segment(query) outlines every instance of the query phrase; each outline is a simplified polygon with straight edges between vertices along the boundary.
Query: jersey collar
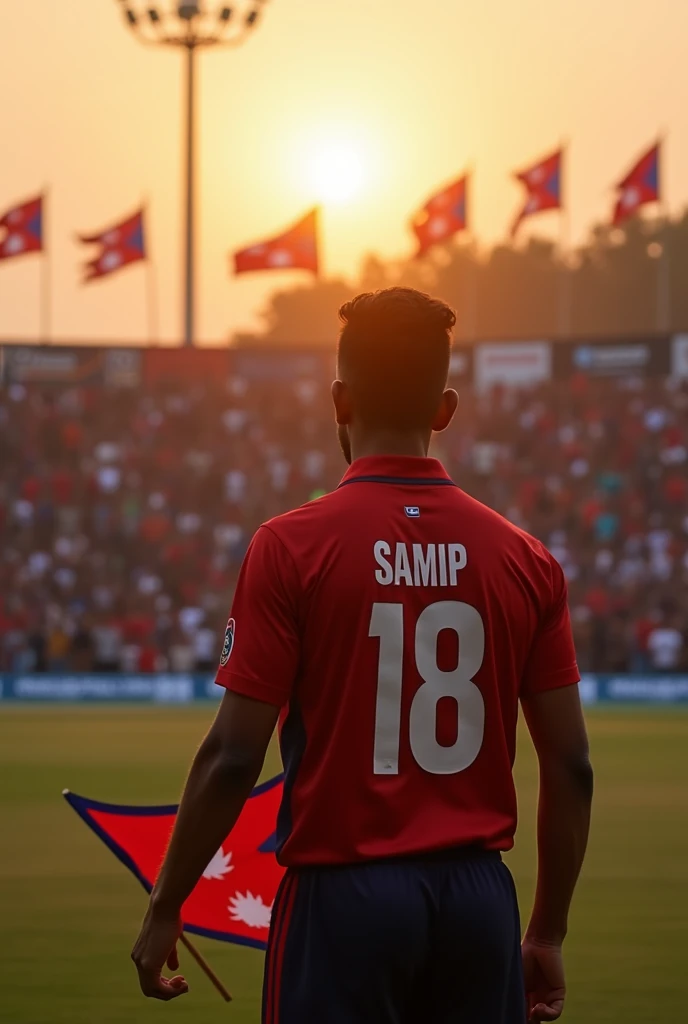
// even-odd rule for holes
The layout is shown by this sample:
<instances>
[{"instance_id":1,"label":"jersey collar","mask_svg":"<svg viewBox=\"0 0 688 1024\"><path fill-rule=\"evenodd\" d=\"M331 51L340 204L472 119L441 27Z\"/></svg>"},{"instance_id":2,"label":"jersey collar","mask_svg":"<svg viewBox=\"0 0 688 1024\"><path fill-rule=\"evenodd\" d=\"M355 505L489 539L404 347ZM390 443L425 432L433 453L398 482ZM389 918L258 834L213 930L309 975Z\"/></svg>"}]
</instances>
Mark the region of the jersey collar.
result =
<instances>
[{"instance_id":1,"label":"jersey collar","mask_svg":"<svg viewBox=\"0 0 688 1024\"><path fill-rule=\"evenodd\" d=\"M438 459L409 456L391 456L367 456L355 460L344 475L339 486L355 483L382 483L402 485L455 485Z\"/></svg>"}]
</instances>

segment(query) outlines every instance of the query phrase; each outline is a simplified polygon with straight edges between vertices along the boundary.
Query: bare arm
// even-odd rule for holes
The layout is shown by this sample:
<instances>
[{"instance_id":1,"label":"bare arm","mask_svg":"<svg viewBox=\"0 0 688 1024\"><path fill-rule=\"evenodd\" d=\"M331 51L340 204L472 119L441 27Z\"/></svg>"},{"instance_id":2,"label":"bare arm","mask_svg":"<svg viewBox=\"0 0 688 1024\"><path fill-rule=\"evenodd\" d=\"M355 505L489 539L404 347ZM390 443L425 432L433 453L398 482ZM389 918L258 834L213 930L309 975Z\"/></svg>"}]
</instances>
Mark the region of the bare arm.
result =
<instances>
[{"instance_id":1,"label":"bare arm","mask_svg":"<svg viewBox=\"0 0 688 1024\"><path fill-rule=\"evenodd\" d=\"M233 827L260 773L279 712L276 706L227 691L224 696L215 720L196 754L189 773L174 829L161 871L152 894L141 932L132 953L143 993L166 1001L188 990L183 978L164 979L161 974L165 961L173 971L178 967L175 945L180 932L180 914L183 903L193 890L205 868Z\"/></svg>"},{"instance_id":2,"label":"bare arm","mask_svg":"<svg viewBox=\"0 0 688 1024\"><path fill-rule=\"evenodd\" d=\"M588 837L593 786L593 774L589 759L588 742L578 687L566 686L561 688L524 696L522 706L539 761L540 783L538 814L538 873L534 906L524 940L524 966L531 1021L547 1021L556 1019L562 1011L565 989L560 947L567 933L569 907L584 858Z\"/></svg>"}]
</instances>

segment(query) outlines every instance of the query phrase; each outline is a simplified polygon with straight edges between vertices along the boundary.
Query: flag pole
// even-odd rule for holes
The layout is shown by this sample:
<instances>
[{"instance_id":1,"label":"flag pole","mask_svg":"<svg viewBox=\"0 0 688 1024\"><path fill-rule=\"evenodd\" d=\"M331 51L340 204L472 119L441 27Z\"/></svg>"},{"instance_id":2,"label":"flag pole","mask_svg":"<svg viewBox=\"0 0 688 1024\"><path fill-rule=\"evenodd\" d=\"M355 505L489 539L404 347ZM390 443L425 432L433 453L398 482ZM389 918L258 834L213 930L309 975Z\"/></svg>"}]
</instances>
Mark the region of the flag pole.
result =
<instances>
[{"instance_id":1,"label":"flag pole","mask_svg":"<svg viewBox=\"0 0 688 1024\"><path fill-rule=\"evenodd\" d=\"M315 273L316 279L322 279L323 275L322 268L322 258L323 248L321 243L324 236L323 225L323 215L324 203L319 202L314 206L315 214L315 239L317 258L317 269Z\"/></svg>"},{"instance_id":2,"label":"flag pole","mask_svg":"<svg viewBox=\"0 0 688 1024\"><path fill-rule=\"evenodd\" d=\"M146 291L146 307L147 327L149 344L156 345L159 341L158 299L156 270L151 252L150 237L150 220L148 215L149 209L148 199L144 198L142 206L142 213L144 221L144 236L146 271L145 287Z\"/></svg>"},{"instance_id":3,"label":"flag pole","mask_svg":"<svg viewBox=\"0 0 688 1024\"><path fill-rule=\"evenodd\" d=\"M232 996L219 979L202 955L190 941L183 931L180 935L179 940L188 951L199 966L226 1002L232 1002Z\"/></svg>"},{"instance_id":4,"label":"flag pole","mask_svg":"<svg viewBox=\"0 0 688 1024\"><path fill-rule=\"evenodd\" d=\"M466 205L468 222L469 254L469 261L471 268L468 295L466 322L466 338L471 341L475 341L477 334L478 294L478 269L476 239L472 227L473 200L472 196L474 171L472 163L466 170Z\"/></svg>"},{"instance_id":5,"label":"flag pole","mask_svg":"<svg viewBox=\"0 0 688 1024\"><path fill-rule=\"evenodd\" d=\"M664 239L657 263L657 312L657 332L668 332L671 327L671 288L670 227L668 207L665 196L665 177L662 173L665 147L665 133L661 132L658 141L659 150L658 159L658 167L659 175L658 185L660 225L663 229Z\"/></svg>"},{"instance_id":6,"label":"flag pole","mask_svg":"<svg viewBox=\"0 0 688 1024\"><path fill-rule=\"evenodd\" d=\"M52 339L51 309L52 305L51 286L51 250L46 241L47 235L47 213L49 189L45 186L41 199L41 241L42 247L40 277L39 324L40 341L50 343Z\"/></svg>"},{"instance_id":7,"label":"flag pole","mask_svg":"<svg viewBox=\"0 0 688 1024\"><path fill-rule=\"evenodd\" d=\"M465 321L466 325L466 339L473 342L477 339L478 307L478 278L479 272L477 247L476 240L473 234L469 232L468 262L470 266L467 309Z\"/></svg>"},{"instance_id":8,"label":"flag pole","mask_svg":"<svg viewBox=\"0 0 688 1024\"><path fill-rule=\"evenodd\" d=\"M572 283L569 266L567 262L570 246L570 215L568 199L568 191L565 187L567 182L569 147L568 139L561 142L560 181L560 228L559 249L560 265L558 329L559 335L563 337L569 336L571 332L571 299Z\"/></svg>"},{"instance_id":9,"label":"flag pole","mask_svg":"<svg viewBox=\"0 0 688 1024\"><path fill-rule=\"evenodd\" d=\"M156 269L151 259L147 258L148 265L146 271L147 310L148 332L150 344L155 345L159 344L159 331L158 312L157 289Z\"/></svg>"}]
</instances>

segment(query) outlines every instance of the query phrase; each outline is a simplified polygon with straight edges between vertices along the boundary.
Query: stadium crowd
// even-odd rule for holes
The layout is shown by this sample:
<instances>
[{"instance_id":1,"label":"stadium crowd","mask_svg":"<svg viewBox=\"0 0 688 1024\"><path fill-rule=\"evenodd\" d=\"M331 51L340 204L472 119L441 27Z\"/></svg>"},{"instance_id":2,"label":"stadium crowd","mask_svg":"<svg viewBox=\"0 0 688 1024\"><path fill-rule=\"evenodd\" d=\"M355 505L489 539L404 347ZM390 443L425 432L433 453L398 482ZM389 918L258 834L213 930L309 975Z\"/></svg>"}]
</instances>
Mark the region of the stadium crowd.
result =
<instances>
[{"instance_id":1,"label":"stadium crowd","mask_svg":"<svg viewBox=\"0 0 688 1024\"><path fill-rule=\"evenodd\" d=\"M332 420L326 377L253 381L236 375L197 383L155 383L114 391L87 384L57 388L9 383L0 390L0 671L214 671L240 562L258 523L335 487L343 469ZM482 396L464 387L456 423L436 440L436 452L460 486L543 540L565 568L580 665L583 671L676 671L688 669L688 395L686 384L666 378L589 379L583 376L526 390L497 389Z\"/></svg>"}]
</instances>

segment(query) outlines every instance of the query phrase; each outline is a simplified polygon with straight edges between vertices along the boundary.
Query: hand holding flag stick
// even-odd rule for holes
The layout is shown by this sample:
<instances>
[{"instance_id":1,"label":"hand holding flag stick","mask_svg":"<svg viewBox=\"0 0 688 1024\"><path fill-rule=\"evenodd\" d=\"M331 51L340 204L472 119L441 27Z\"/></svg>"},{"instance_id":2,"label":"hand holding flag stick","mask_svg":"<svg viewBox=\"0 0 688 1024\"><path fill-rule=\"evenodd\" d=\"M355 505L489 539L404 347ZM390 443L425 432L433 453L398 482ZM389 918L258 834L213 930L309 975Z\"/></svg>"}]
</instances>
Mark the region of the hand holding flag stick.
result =
<instances>
[{"instance_id":1,"label":"hand holding flag stick","mask_svg":"<svg viewBox=\"0 0 688 1024\"><path fill-rule=\"evenodd\" d=\"M178 974L169 979L163 976L162 972L165 966L176 972L179 968L179 961L177 943L181 943L187 949L225 1001L230 1002L232 997L205 959L185 935L179 920L170 918L155 921L153 929L151 924L156 915L150 907L143 922L143 927L132 952L131 957L137 969L141 990L146 996L164 1001L169 1001L188 992L189 988L185 978Z\"/></svg>"},{"instance_id":2,"label":"hand holding flag stick","mask_svg":"<svg viewBox=\"0 0 688 1024\"><path fill-rule=\"evenodd\" d=\"M204 958L182 931L179 940L188 951L226 1002L232 1002L232 996L210 967Z\"/></svg>"},{"instance_id":3,"label":"hand holding flag stick","mask_svg":"<svg viewBox=\"0 0 688 1024\"><path fill-rule=\"evenodd\" d=\"M199 882L182 907L180 928L175 924L178 940L189 952L224 999L230 1001L231 995L184 932L190 932L262 950L266 948L272 907L284 870L277 862L275 854L275 825L283 788L283 776L278 776L254 788L230 834L207 865ZM64 790L63 796L82 819L137 878L147 892L151 892L164 857L177 812L177 805L143 807L111 804L92 800ZM157 998L173 998L173 994L162 995L163 988ZM175 943L173 934L169 948Z\"/></svg>"}]
</instances>

